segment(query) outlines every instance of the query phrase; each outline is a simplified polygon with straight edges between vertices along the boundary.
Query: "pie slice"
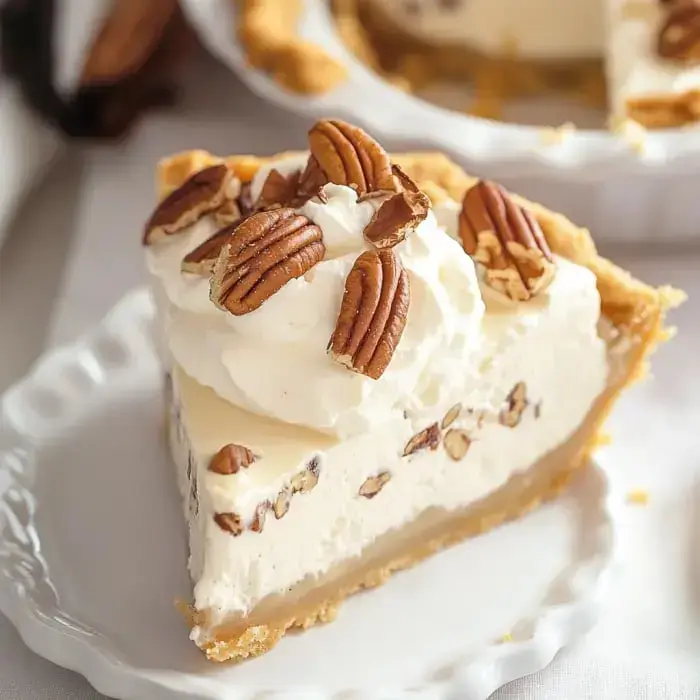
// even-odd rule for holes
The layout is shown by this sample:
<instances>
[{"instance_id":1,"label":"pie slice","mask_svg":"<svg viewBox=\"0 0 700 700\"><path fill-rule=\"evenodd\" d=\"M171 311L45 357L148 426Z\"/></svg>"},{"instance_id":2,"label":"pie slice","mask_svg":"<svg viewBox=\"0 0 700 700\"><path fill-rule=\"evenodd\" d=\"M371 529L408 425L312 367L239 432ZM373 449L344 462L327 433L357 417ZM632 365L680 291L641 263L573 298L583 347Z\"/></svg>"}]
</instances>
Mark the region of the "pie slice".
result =
<instances>
[{"instance_id":1,"label":"pie slice","mask_svg":"<svg viewBox=\"0 0 700 700\"><path fill-rule=\"evenodd\" d=\"M390 155L364 131L338 120L321 120L309 131L309 153L286 153L267 159L244 156L218 158L199 150L164 159L157 172L160 203L146 225L143 239L157 307L159 344L165 369L168 434L189 528L194 600L187 610L192 639L213 661L238 660L268 652L288 630L333 620L341 601L356 591L383 583L392 574L447 546L518 517L559 494L599 442L602 423L623 388L644 373L646 355L670 334L664 328L664 313L683 299L681 292L648 287L598 255L589 234L558 214L511 194L496 183L476 180L440 154Z\"/></svg>"}]
</instances>

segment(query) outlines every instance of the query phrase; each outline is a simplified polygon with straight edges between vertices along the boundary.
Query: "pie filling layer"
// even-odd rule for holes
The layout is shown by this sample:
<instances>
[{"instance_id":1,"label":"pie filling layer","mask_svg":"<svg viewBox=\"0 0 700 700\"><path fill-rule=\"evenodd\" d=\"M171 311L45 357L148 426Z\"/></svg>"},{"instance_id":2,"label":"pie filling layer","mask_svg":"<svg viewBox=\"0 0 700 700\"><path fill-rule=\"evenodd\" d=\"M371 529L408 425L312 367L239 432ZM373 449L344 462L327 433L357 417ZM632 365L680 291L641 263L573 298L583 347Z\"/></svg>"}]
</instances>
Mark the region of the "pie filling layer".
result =
<instances>
[{"instance_id":1,"label":"pie filling layer","mask_svg":"<svg viewBox=\"0 0 700 700\"><path fill-rule=\"evenodd\" d=\"M629 371L639 359L639 345L610 341L608 352L610 371L606 388L593 401L579 425L565 440L528 464L485 462L469 450L462 460L452 461L444 442L435 450L425 449L408 458L393 456L393 476L373 498L361 498L354 485L346 487L346 499L365 511L356 521L332 516L319 522L328 496L322 478L331 489L355 476L358 484L368 472L358 461L337 478L330 471L343 466L333 462L333 450L322 464L318 484L311 492L295 494L286 515L280 521L266 522L262 533L248 532L234 538L211 527L213 486L201 486L212 482L195 455L190 438L197 434L202 416L223 414L221 423L241 419L210 390L197 384L178 367L166 380L175 386L169 413L170 445L188 512L192 555L190 563L195 580L199 580L191 616L192 638L214 661L245 657L269 650L290 627L304 627L333 619L339 604L354 591L383 583L392 572L409 567L434 552L521 515L558 494L578 468L585 466L601 425L617 393L629 379ZM429 494L437 491L430 481L440 479L450 486L470 483L472 492L456 505L456 499L435 499L426 507L413 507L411 517L357 546L360 530L392 505L391 487L415 489L417 482ZM232 589L258 584L266 569L275 576L280 559L304 558L313 550L319 551L336 550L326 565L292 582L272 584L266 594L258 588L256 600L242 611L239 594ZM523 433L533 421L547 419L529 414L522 417ZM219 440L232 437L230 430L219 423L214 430L222 430ZM220 589L218 601L207 599L217 582ZM339 539L347 546L343 549L334 542ZM240 546L246 536L250 544ZM270 557L267 568L263 557Z\"/></svg>"}]
</instances>

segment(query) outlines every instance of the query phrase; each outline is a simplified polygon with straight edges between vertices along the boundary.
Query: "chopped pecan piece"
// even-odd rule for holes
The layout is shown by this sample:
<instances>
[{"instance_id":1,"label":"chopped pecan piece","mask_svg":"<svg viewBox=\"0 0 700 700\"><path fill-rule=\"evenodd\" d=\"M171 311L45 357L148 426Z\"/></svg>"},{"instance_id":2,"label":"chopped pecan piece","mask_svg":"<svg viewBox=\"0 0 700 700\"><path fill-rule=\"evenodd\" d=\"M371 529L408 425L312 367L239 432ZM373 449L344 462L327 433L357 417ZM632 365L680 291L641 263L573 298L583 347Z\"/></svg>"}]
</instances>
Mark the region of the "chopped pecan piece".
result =
<instances>
[{"instance_id":1,"label":"chopped pecan piece","mask_svg":"<svg viewBox=\"0 0 700 700\"><path fill-rule=\"evenodd\" d=\"M254 212L254 203L252 197L252 182L246 182L241 185L241 189L237 199L237 203L242 217L246 217Z\"/></svg>"},{"instance_id":2,"label":"chopped pecan piece","mask_svg":"<svg viewBox=\"0 0 700 700\"><path fill-rule=\"evenodd\" d=\"M505 404L499 415L500 424L510 428L515 428L520 422L523 414L529 404L525 382L518 382L509 393L505 400Z\"/></svg>"},{"instance_id":3,"label":"chopped pecan piece","mask_svg":"<svg viewBox=\"0 0 700 700\"><path fill-rule=\"evenodd\" d=\"M238 195L240 183L224 164L217 164L206 168L194 174L183 184L164 199L155 210L146 224L143 237L143 245L152 245L196 222L202 216L219 208L226 201L234 198Z\"/></svg>"},{"instance_id":4,"label":"chopped pecan piece","mask_svg":"<svg viewBox=\"0 0 700 700\"><path fill-rule=\"evenodd\" d=\"M325 250L321 230L308 219L288 207L255 213L243 221L236 229L222 250L215 264L211 284L211 297L215 304L235 315L244 315L258 308L288 282L303 275L324 258Z\"/></svg>"},{"instance_id":5,"label":"chopped pecan piece","mask_svg":"<svg viewBox=\"0 0 700 700\"><path fill-rule=\"evenodd\" d=\"M381 204L364 230L364 236L366 240L378 248L392 247L398 244L426 218L430 208L430 201L421 191L415 192L405 190L391 196Z\"/></svg>"},{"instance_id":6,"label":"chopped pecan piece","mask_svg":"<svg viewBox=\"0 0 700 700\"><path fill-rule=\"evenodd\" d=\"M237 200L228 200L212 213L217 226L223 228L238 222L241 220L242 216Z\"/></svg>"},{"instance_id":7,"label":"chopped pecan piece","mask_svg":"<svg viewBox=\"0 0 700 700\"><path fill-rule=\"evenodd\" d=\"M231 443L226 445L219 450L211 459L208 467L209 471L223 475L230 475L238 473L241 468L246 468L256 461L256 455L249 449L243 446Z\"/></svg>"},{"instance_id":8,"label":"chopped pecan piece","mask_svg":"<svg viewBox=\"0 0 700 700\"><path fill-rule=\"evenodd\" d=\"M258 533L262 533L267 513L271 506L270 501L262 501L256 508L253 520L250 526L250 530Z\"/></svg>"},{"instance_id":9,"label":"chopped pecan piece","mask_svg":"<svg viewBox=\"0 0 700 700\"><path fill-rule=\"evenodd\" d=\"M408 276L399 259L391 249L365 251L357 259L346 280L343 298L335 329L328 344L328 351L335 360L352 370L378 380L389 364L402 335L406 322L410 297Z\"/></svg>"},{"instance_id":10,"label":"chopped pecan piece","mask_svg":"<svg viewBox=\"0 0 700 700\"><path fill-rule=\"evenodd\" d=\"M415 435L409 440L404 449L403 456L407 456L415 452L426 448L434 451L439 447L441 438L440 428L437 423L434 423Z\"/></svg>"},{"instance_id":11,"label":"chopped pecan piece","mask_svg":"<svg viewBox=\"0 0 700 700\"><path fill-rule=\"evenodd\" d=\"M181 264L181 271L202 276L209 277L213 271L215 263L219 256L224 245L228 241L238 224L234 223L217 232L185 256Z\"/></svg>"},{"instance_id":12,"label":"chopped pecan piece","mask_svg":"<svg viewBox=\"0 0 700 700\"><path fill-rule=\"evenodd\" d=\"M305 201L314 196L319 196L323 197L323 188L329 181L315 157L310 155L305 168L300 177L297 195Z\"/></svg>"},{"instance_id":13,"label":"chopped pecan piece","mask_svg":"<svg viewBox=\"0 0 700 700\"><path fill-rule=\"evenodd\" d=\"M351 186L361 195L376 190L397 191L398 187L393 173L389 156L383 148L362 129L339 120L321 120L314 125L308 134L311 153L328 180L336 184Z\"/></svg>"},{"instance_id":14,"label":"chopped pecan piece","mask_svg":"<svg viewBox=\"0 0 700 700\"><path fill-rule=\"evenodd\" d=\"M214 515L214 520L219 527L224 531L229 533L234 536L239 536L243 531L243 527L240 516L231 512L227 512L225 513L218 513Z\"/></svg>"},{"instance_id":15,"label":"chopped pecan piece","mask_svg":"<svg viewBox=\"0 0 700 700\"><path fill-rule=\"evenodd\" d=\"M256 209L265 209L277 206L288 207L298 207L303 203L303 199L298 195L301 172L297 171L285 176L275 169L271 169L262 187L260 194L256 203Z\"/></svg>"},{"instance_id":16,"label":"chopped pecan piece","mask_svg":"<svg viewBox=\"0 0 700 700\"><path fill-rule=\"evenodd\" d=\"M471 444L471 440L468 434L465 430L452 428L448 430L444 438L444 445L446 453L455 461L459 461L465 457Z\"/></svg>"},{"instance_id":17,"label":"chopped pecan piece","mask_svg":"<svg viewBox=\"0 0 700 700\"><path fill-rule=\"evenodd\" d=\"M304 470L294 476L291 480L291 485L292 493L306 493L312 490L317 485L320 474L320 466L317 458L313 458Z\"/></svg>"},{"instance_id":18,"label":"chopped pecan piece","mask_svg":"<svg viewBox=\"0 0 700 700\"><path fill-rule=\"evenodd\" d=\"M358 492L360 496L370 499L377 495L391 478L391 473L385 471L366 479L361 486Z\"/></svg>"},{"instance_id":19,"label":"chopped pecan piece","mask_svg":"<svg viewBox=\"0 0 700 700\"><path fill-rule=\"evenodd\" d=\"M289 510L292 493L290 488L285 487L279 493L273 505L273 511L276 519L281 519Z\"/></svg>"},{"instance_id":20,"label":"chopped pecan piece","mask_svg":"<svg viewBox=\"0 0 700 700\"><path fill-rule=\"evenodd\" d=\"M465 196L459 221L459 230L464 249L475 261L483 266L485 273L485 282L495 290L516 301L526 301L545 290L554 278L555 270L552 254L539 224L532 213L516 203L508 192L498 184L482 180L468 190Z\"/></svg>"}]
</instances>

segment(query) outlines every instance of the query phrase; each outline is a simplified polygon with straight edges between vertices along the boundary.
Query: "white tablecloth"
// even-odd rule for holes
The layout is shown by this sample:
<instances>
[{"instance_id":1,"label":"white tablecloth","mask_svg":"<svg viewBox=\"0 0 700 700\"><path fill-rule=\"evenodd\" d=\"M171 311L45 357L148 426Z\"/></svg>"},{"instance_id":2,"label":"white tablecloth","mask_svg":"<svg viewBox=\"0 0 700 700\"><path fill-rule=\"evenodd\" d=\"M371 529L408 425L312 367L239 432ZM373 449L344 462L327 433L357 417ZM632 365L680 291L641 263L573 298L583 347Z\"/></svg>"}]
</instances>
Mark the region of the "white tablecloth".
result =
<instances>
[{"instance_id":1,"label":"white tablecloth","mask_svg":"<svg viewBox=\"0 0 700 700\"><path fill-rule=\"evenodd\" d=\"M505 686L493 699L527 698L566 700L700 699L700 460L697 435L700 424L700 374L698 367L700 304L692 301L674 317L683 330L676 342L658 354L654 381L633 389L610 421L616 441L603 458L614 467L614 481L623 486L648 488L652 502L645 508L631 508L618 527L622 555L605 597L606 617L586 639L564 652L545 671ZM201 147L220 153L247 152L270 153L304 145L306 124L263 103L237 86L221 69L206 60L193 68L184 107L175 115L151 117L130 140L117 147L99 146L71 152L28 201L0 257L0 389L21 375L44 347L70 340L97 320L130 288L145 280L138 233L152 201L154 161L160 156L189 147ZM0 618L0 696L5 700L98 698L83 679L29 653L7 621ZM652 282L673 282L700 297L700 239L698 251L617 251L617 259Z\"/></svg>"}]
</instances>

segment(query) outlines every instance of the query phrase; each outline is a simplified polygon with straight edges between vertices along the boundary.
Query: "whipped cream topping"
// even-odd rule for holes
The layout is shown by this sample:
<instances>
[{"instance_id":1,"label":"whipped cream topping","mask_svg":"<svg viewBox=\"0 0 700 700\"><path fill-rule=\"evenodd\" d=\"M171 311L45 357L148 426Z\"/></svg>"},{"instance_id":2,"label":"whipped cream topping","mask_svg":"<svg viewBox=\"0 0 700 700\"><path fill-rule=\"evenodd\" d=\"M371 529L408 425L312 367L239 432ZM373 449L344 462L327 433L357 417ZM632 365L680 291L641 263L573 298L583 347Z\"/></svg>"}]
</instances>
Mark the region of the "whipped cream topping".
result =
<instances>
[{"instance_id":1,"label":"whipped cream topping","mask_svg":"<svg viewBox=\"0 0 700 700\"><path fill-rule=\"evenodd\" d=\"M325 185L326 203L311 199L299 210L322 228L327 251L325 258L302 278L292 280L254 312L238 317L217 308L209 299L209 280L180 272L182 257L216 231L211 219L204 218L185 231L147 251L148 266L169 301L167 337L171 356L198 382L215 390L221 397L249 411L344 437L361 432L407 410L419 411L439 401L452 373L470 364L470 358L478 351L478 334L484 307L473 263L456 242L441 230L432 214L396 249L409 275L411 298L406 328L389 367L378 381L349 371L328 357L326 348L336 323L346 278L358 255L367 248L362 232L381 202L380 198L358 203L356 193L349 186ZM283 172L297 168L298 164L283 161L269 165ZM253 195L257 194L267 173L261 172L253 183Z\"/></svg>"},{"instance_id":2,"label":"whipped cream topping","mask_svg":"<svg viewBox=\"0 0 700 700\"><path fill-rule=\"evenodd\" d=\"M627 100L642 97L662 97L666 95L679 95L700 89L700 65L690 65L661 58L657 53L656 47L658 34L668 10L657 0L647 0L636 13L627 10L628 3L609 3L609 33L606 68L613 113L617 116L625 116Z\"/></svg>"},{"instance_id":3,"label":"whipped cream topping","mask_svg":"<svg viewBox=\"0 0 700 700\"><path fill-rule=\"evenodd\" d=\"M444 3L433 0L420 0L409 4L415 11L407 11L407 3L403 0L372 0L380 5L379 9L405 31L431 44L457 44L491 55L514 55L532 59L587 58L601 56L604 44L604 16L600 3L589 0L472 0Z\"/></svg>"}]
</instances>

